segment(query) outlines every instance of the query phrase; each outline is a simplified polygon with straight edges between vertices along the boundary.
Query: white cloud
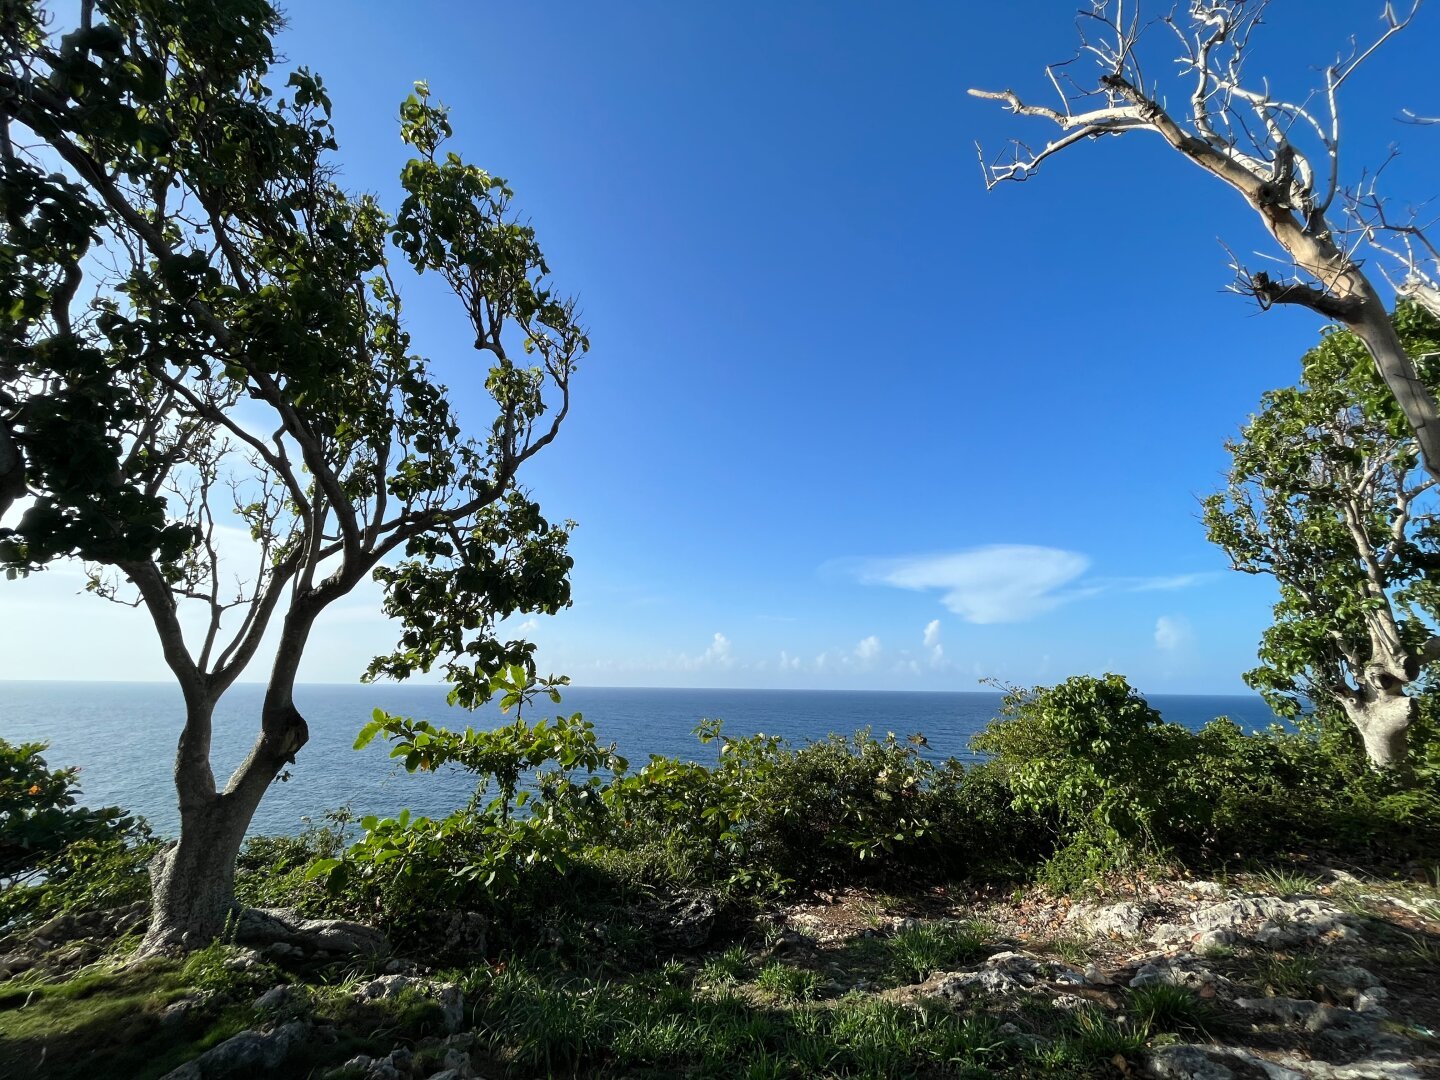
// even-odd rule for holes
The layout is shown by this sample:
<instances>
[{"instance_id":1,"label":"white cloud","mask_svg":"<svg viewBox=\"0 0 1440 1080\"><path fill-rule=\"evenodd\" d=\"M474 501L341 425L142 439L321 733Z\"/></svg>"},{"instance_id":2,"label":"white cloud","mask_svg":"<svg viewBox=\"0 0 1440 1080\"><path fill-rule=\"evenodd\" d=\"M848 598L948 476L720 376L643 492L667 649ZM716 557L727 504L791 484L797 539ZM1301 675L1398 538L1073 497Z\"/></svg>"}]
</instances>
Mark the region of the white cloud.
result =
<instances>
[{"instance_id":1,"label":"white cloud","mask_svg":"<svg viewBox=\"0 0 1440 1080\"><path fill-rule=\"evenodd\" d=\"M1154 632L1154 639L1156 647L1163 651L1174 652L1188 644L1191 638L1191 631L1188 620L1180 616L1161 615L1156 622Z\"/></svg>"},{"instance_id":2,"label":"white cloud","mask_svg":"<svg viewBox=\"0 0 1440 1080\"><path fill-rule=\"evenodd\" d=\"M882 650L881 640L875 635L870 635L859 642L854 649L854 657L863 664L868 664L876 659Z\"/></svg>"},{"instance_id":3,"label":"white cloud","mask_svg":"<svg viewBox=\"0 0 1440 1080\"><path fill-rule=\"evenodd\" d=\"M729 669L735 666L735 661L732 655L730 640L722 633L716 632L706 650L697 656L681 653L668 665L683 671L694 671L704 669Z\"/></svg>"},{"instance_id":4,"label":"white cloud","mask_svg":"<svg viewBox=\"0 0 1440 1080\"><path fill-rule=\"evenodd\" d=\"M713 636L711 643L701 658L702 663L715 666L728 667L734 662L731 653L731 644L728 638L722 633L716 632Z\"/></svg>"},{"instance_id":5,"label":"white cloud","mask_svg":"<svg viewBox=\"0 0 1440 1080\"><path fill-rule=\"evenodd\" d=\"M941 624L939 619L934 619L925 626L923 633L923 643L928 648L934 648L939 644Z\"/></svg>"},{"instance_id":6,"label":"white cloud","mask_svg":"<svg viewBox=\"0 0 1440 1080\"><path fill-rule=\"evenodd\" d=\"M522 634L532 632L538 628L538 620L532 617L526 619L516 627L516 631Z\"/></svg>"},{"instance_id":7,"label":"white cloud","mask_svg":"<svg viewBox=\"0 0 1440 1080\"><path fill-rule=\"evenodd\" d=\"M942 590L944 606L970 623L985 624L1025 621L1070 600L1094 593L1093 587L1063 591L1087 570L1090 560L1080 553L1034 545L990 545L948 554L871 561L858 566L859 580L914 590Z\"/></svg>"},{"instance_id":8,"label":"white cloud","mask_svg":"<svg viewBox=\"0 0 1440 1080\"><path fill-rule=\"evenodd\" d=\"M799 670L801 666L801 658L798 656L790 656L787 651L783 650L780 653L779 665L782 670Z\"/></svg>"}]
</instances>

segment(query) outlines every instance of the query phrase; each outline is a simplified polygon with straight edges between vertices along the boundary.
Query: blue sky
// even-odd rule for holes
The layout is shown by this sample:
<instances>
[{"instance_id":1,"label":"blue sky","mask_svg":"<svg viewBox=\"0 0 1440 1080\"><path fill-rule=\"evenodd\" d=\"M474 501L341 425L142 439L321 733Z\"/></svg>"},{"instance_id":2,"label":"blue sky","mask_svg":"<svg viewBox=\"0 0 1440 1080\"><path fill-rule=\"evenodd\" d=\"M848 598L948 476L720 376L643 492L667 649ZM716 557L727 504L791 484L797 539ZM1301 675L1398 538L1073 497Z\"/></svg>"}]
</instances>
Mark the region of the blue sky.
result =
<instances>
[{"instance_id":1,"label":"blue sky","mask_svg":"<svg viewBox=\"0 0 1440 1080\"><path fill-rule=\"evenodd\" d=\"M984 191L974 144L997 148L1010 133L1041 142L1050 132L964 95L970 85L1044 92L1043 65L1072 52L1074 0L996 4L565 2L522 4L303 0L292 5L283 51L323 75L335 102L343 182L396 204L394 178L406 156L392 118L415 78L452 108L457 151L508 180L538 230L560 287L578 294L594 341L562 439L533 464L526 481L552 517L577 519L573 608L531 627L542 665L582 684L973 689L982 675L1033 684L1084 671L1121 670L1147 692L1238 692L1274 596L1270 582L1233 573L1198 524L1198 498L1218 486L1228 461L1222 447L1268 388L1292 382L1321 324L1304 312L1259 312L1229 293L1224 242L1241 255L1270 249L1240 200L1144 134L1071 149L1030 182ZM1440 129L1398 125L1400 107L1440 113L1431 67L1440 11L1427 11L1346 89L1349 175L1403 144L1385 182L1399 203L1431 197L1440 159ZM135 615L74 594L78 578L62 573L13 585L0 645L20 676L74 678L73 661L36 632L54 625L95 659L87 678L165 678L157 647ZM1351 34L1371 35L1378 2L1278 2L1254 66L1299 91ZM370 592L346 602L315 638L304 674L311 681L351 681L388 638ZM475 372L454 302L421 281L406 290L417 349L452 362L462 408Z\"/></svg>"}]
</instances>

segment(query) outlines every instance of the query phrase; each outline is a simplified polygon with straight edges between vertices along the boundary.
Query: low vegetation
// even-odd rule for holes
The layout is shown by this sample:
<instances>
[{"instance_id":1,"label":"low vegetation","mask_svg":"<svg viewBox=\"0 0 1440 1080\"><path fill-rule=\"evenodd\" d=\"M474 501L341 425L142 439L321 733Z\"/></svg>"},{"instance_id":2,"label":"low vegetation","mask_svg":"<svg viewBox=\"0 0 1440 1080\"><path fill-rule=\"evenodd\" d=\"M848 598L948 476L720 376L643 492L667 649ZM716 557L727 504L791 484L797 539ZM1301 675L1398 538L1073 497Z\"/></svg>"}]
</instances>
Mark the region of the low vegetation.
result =
<instances>
[{"instance_id":1,"label":"low vegetation","mask_svg":"<svg viewBox=\"0 0 1440 1080\"><path fill-rule=\"evenodd\" d=\"M494 732L455 732L379 714L360 739L389 738L396 758L417 771L454 761L475 774L475 797L450 816L358 820L341 811L299 836L252 838L241 858L237 890L244 903L380 924L408 965L464 989L466 1051L498 1075L1101 1076L1167 1042L1212 1038L1232 1021L1219 1003L1171 982L1105 991L1065 1006L998 995L950 1001L937 988L949 972L980 968L1011 949L1076 972L1106 951L1063 920L1031 934L1014 913L1067 896L1119 889L1134 896L1197 873L1291 902L1320 895L1366 919L1377 893L1359 884L1323 881L1325 865L1364 866L1395 881L1388 893L1419 921L1380 932L1375 961L1408 978L1435 958L1436 881L1407 869L1440 847L1440 793L1426 757L1434 729L1427 700L1416 725L1417 768L1405 776L1370 771L1352 726L1320 716L1296 728L1248 734L1223 718L1195 732L1167 723L1119 676L1073 678L1055 687L1008 691L1002 713L974 743L989 756L970 765L927 758L916 741L868 732L795 746L767 736L731 737L717 722L701 725L695 760L656 757L633 768L578 715L530 721L537 697L560 691L512 669L497 688L522 715ZM179 959L133 960L134 933L64 964L38 964L0 984L1 1068L18 1076L83 1075L105 1054L139 1076L158 1076L238 1032L278 1021L256 1002L273 985L291 986L290 1004L331 1034L287 1059L285 1075L323 1075L357 1055L410 1045L440 1068L447 1036L434 1001L412 994L365 1002L355 988L383 971L380 962L266 958L224 943ZM154 839L122 814L84 812L82 834L34 841L1 906L12 946L49 921L142 899ZM1311 947L1216 946L1206 960L1257 995L1325 999L1328 959ZM851 921L830 945L784 914L819 898ZM56 806L73 806L74 774L49 773L37 747L4 751L60 785L41 788ZM484 941L462 950L440 928L457 911L484 922ZM3 787L5 821L19 821L34 784Z\"/></svg>"}]
</instances>

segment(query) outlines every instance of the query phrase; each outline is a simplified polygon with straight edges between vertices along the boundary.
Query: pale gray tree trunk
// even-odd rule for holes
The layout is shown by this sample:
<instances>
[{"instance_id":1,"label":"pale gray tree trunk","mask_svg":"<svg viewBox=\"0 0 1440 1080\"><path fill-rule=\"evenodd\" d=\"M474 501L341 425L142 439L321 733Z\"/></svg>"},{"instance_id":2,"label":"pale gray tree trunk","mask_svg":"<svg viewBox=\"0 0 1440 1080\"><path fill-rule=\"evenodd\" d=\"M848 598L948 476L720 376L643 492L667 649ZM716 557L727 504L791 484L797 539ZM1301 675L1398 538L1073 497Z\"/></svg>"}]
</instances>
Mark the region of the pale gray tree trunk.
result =
<instances>
[{"instance_id":1,"label":"pale gray tree trunk","mask_svg":"<svg viewBox=\"0 0 1440 1080\"><path fill-rule=\"evenodd\" d=\"M293 688L308 632L322 605L304 605L287 616L262 711L261 731L247 758L233 773L225 789L218 792L209 763L213 707L221 691L195 695L187 705L187 718L177 749L175 772L181 821L179 839L161 850L151 865L152 909L150 925L140 954L198 948L222 936L237 906L234 896L235 863L249 825L269 785L308 740L308 726L293 704Z\"/></svg>"},{"instance_id":2,"label":"pale gray tree trunk","mask_svg":"<svg viewBox=\"0 0 1440 1080\"><path fill-rule=\"evenodd\" d=\"M1367 756L1375 768L1388 771L1406 768L1408 731L1413 718L1415 703L1399 688L1376 691L1368 688L1355 696L1342 698L1341 702L1349 719L1361 736Z\"/></svg>"}]
</instances>

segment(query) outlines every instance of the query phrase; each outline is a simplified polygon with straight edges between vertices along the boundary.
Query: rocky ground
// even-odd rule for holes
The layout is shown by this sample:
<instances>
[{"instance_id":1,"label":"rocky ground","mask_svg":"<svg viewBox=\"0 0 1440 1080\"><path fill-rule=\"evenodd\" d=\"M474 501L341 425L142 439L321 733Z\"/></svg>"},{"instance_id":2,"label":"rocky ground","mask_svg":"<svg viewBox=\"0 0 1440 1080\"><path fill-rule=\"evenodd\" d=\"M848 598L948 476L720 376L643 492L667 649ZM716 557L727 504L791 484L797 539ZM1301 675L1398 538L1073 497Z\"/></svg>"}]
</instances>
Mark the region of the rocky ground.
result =
<instances>
[{"instance_id":1,"label":"rocky ground","mask_svg":"<svg viewBox=\"0 0 1440 1080\"><path fill-rule=\"evenodd\" d=\"M768 1014L818 1015L872 1001L921 1018L954 1012L974 1020L987 1035L962 1058L906 1070L914 1075L1115 1076L1194 1080L1407 1080L1440 1075L1440 890L1431 885L1364 880L1338 870L1308 876L1275 874L1224 881L1152 880L1082 903L1026 889L1005 895L947 888L899 898L856 889L774 909L732 934L717 934L712 909L700 898L658 906L646 916L665 953L639 975L608 974L577 994L615 993L628 977L662 997L670 985L697 999L712 994ZM507 962L489 955L479 921L453 915L441 921L452 956L431 954L429 962L390 955L382 935L355 924L306 920L285 912L249 913L236 928L236 941L178 967L147 967L126 959L146 912L135 908L55 921L0 943L0 1070L10 1076L148 1076L184 1080L247 1076L315 1076L393 1080L552 1075L693 1075L682 1044L663 1062L636 1072L609 1066L606 1047L592 1048L565 1067L538 1065L486 995ZM836 1073L889 1076L886 1068L848 1065ZM771 1075L789 1075L781 1040ZM152 1047L138 1059L121 1047Z\"/></svg>"},{"instance_id":2,"label":"rocky ground","mask_svg":"<svg viewBox=\"0 0 1440 1080\"><path fill-rule=\"evenodd\" d=\"M904 1001L928 997L1020 1016L1096 1005L1121 1018L1133 989L1163 984L1190 990L1206 1007L1207 1023L1190 1032L1205 1037L1147 1047L1134 1061L1115 1062L1117 1074L1184 1080L1407 1080L1440 1075L1440 909L1434 890L1365 881L1341 870L1314 877L1275 875L1225 883L1192 879L1138 884L1126 896L1080 902L1030 892L1002 899L937 895L901 917L878 910L870 897L836 897L784 911L781 921L823 965L844 972L826 956L842 955L869 935L891 934L937 919L967 919L991 928L989 954L960 970L936 972L920 983L879 992ZM1016 1039L1044 1040L1013 1019L1004 1025ZM873 989L862 977L858 989Z\"/></svg>"}]
</instances>

